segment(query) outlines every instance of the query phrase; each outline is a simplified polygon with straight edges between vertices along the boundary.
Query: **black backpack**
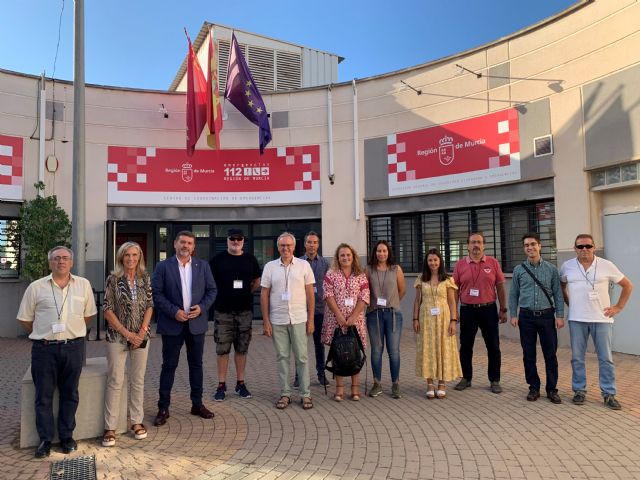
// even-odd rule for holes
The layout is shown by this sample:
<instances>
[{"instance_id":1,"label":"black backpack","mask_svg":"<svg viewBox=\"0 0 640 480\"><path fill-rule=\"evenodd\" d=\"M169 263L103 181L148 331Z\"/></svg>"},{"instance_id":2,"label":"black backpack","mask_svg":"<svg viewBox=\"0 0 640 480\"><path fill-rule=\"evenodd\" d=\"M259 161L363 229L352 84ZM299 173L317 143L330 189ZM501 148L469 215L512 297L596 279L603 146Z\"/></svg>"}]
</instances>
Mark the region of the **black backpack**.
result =
<instances>
[{"instance_id":1,"label":"black backpack","mask_svg":"<svg viewBox=\"0 0 640 480\"><path fill-rule=\"evenodd\" d=\"M350 326L344 334L339 326L335 330L325 365L325 369L337 376L350 376L358 374L366 362L366 354L360 337L355 326Z\"/></svg>"}]
</instances>

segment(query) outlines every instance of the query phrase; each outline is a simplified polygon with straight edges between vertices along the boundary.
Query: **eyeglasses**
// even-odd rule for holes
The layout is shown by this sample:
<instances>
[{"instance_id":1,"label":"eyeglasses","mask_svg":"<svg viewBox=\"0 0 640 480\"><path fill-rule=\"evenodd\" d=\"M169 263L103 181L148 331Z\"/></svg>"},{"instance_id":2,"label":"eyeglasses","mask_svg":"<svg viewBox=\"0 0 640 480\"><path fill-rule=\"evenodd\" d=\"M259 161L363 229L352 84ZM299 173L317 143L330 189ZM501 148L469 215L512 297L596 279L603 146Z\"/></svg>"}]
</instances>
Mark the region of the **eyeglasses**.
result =
<instances>
[{"instance_id":1,"label":"eyeglasses","mask_svg":"<svg viewBox=\"0 0 640 480\"><path fill-rule=\"evenodd\" d=\"M231 241L234 241L239 242L244 240L244 237L238 236L232 236L227 238Z\"/></svg>"},{"instance_id":2,"label":"eyeglasses","mask_svg":"<svg viewBox=\"0 0 640 480\"><path fill-rule=\"evenodd\" d=\"M584 249L588 249L589 250L595 247L591 244L585 244L583 245L575 245L575 248L580 250Z\"/></svg>"},{"instance_id":3,"label":"eyeglasses","mask_svg":"<svg viewBox=\"0 0 640 480\"><path fill-rule=\"evenodd\" d=\"M53 258L52 261L57 262L69 262L71 259L71 257L67 256L62 257L58 256L57 256Z\"/></svg>"}]
</instances>

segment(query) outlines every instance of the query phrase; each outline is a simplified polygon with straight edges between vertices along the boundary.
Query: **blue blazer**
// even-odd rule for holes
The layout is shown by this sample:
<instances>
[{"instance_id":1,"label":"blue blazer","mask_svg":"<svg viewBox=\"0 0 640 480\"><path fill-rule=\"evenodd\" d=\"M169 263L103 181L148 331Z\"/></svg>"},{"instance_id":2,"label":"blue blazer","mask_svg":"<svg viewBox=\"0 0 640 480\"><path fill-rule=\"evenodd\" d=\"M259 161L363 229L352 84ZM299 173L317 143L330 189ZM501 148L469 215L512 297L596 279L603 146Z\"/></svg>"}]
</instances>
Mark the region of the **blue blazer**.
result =
<instances>
[{"instance_id":1,"label":"blue blazer","mask_svg":"<svg viewBox=\"0 0 640 480\"><path fill-rule=\"evenodd\" d=\"M178 310L183 308L182 289L177 256L174 256L157 264L152 277L152 290L157 322L157 333L164 335L179 335L183 328L183 322L179 322L174 318ZM192 334L202 334L206 332L208 327L208 309L214 302L217 292L217 288L208 263L192 256L192 305L200 305L201 315L188 321L189 329Z\"/></svg>"}]
</instances>

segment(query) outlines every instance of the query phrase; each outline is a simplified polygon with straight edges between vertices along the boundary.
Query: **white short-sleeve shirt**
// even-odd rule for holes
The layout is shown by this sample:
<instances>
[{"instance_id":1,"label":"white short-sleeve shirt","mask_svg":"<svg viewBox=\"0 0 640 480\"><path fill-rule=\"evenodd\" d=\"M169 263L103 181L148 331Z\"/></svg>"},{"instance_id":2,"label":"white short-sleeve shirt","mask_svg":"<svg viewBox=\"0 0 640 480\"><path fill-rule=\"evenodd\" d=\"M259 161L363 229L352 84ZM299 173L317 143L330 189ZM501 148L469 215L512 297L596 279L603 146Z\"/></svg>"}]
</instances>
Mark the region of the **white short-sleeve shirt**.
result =
<instances>
[{"instance_id":1,"label":"white short-sleeve shirt","mask_svg":"<svg viewBox=\"0 0 640 480\"><path fill-rule=\"evenodd\" d=\"M307 304L305 287L315 283L314 274L308 262L294 257L290 264L286 265L279 259L266 263L261 278L261 287L270 288L269 309L270 322L275 325L296 324L307 322ZM288 300L283 299L284 292L288 292Z\"/></svg>"},{"instance_id":2,"label":"white short-sleeve shirt","mask_svg":"<svg viewBox=\"0 0 640 480\"><path fill-rule=\"evenodd\" d=\"M52 274L31 283L27 288L21 302L17 316L18 321L33 322L33 331L28 337L33 340L59 340L72 339L86 336L86 324L84 318L94 316L97 310L90 282L85 278L72 275L66 287L62 289L53 281ZM53 333L53 324L64 324L64 331L57 333Z\"/></svg>"},{"instance_id":3,"label":"white short-sleeve shirt","mask_svg":"<svg viewBox=\"0 0 640 480\"><path fill-rule=\"evenodd\" d=\"M615 318L604 316L604 309L611 305L609 290L610 282L618 283L626 276L610 261L596 256L593 262L586 271L576 258L567 261L561 266L560 273L561 282L568 284L569 306L567 319L571 321L613 323Z\"/></svg>"}]
</instances>

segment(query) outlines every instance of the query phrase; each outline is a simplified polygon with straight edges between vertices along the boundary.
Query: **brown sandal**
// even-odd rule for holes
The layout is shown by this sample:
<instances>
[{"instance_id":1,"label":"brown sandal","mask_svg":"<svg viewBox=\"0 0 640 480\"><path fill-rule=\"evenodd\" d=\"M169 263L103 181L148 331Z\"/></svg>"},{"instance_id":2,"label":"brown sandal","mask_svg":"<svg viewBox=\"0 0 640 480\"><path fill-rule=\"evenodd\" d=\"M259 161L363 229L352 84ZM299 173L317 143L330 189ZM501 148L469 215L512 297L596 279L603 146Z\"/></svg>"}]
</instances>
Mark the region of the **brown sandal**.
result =
<instances>
[{"instance_id":1,"label":"brown sandal","mask_svg":"<svg viewBox=\"0 0 640 480\"><path fill-rule=\"evenodd\" d=\"M147 432L146 427L142 424L135 424L131 426L131 430L133 431L135 439L139 440L147 438Z\"/></svg>"},{"instance_id":2,"label":"brown sandal","mask_svg":"<svg viewBox=\"0 0 640 480\"><path fill-rule=\"evenodd\" d=\"M115 445L115 439L116 439L114 430L105 430L102 439L102 446L107 447L111 447Z\"/></svg>"},{"instance_id":3,"label":"brown sandal","mask_svg":"<svg viewBox=\"0 0 640 480\"><path fill-rule=\"evenodd\" d=\"M276 404L276 408L282 410L288 407L291 402L291 401L290 397L286 396L281 396L277 403Z\"/></svg>"},{"instance_id":4,"label":"brown sandal","mask_svg":"<svg viewBox=\"0 0 640 480\"><path fill-rule=\"evenodd\" d=\"M336 392L333 397L334 401L338 402L342 402L344 398L344 385L339 385L341 386L336 385Z\"/></svg>"},{"instance_id":5,"label":"brown sandal","mask_svg":"<svg viewBox=\"0 0 640 480\"><path fill-rule=\"evenodd\" d=\"M355 385L352 385L351 388L351 395L350 397L352 401L359 401L360 399L360 397L359 384Z\"/></svg>"},{"instance_id":6,"label":"brown sandal","mask_svg":"<svg viewBox=\"0 0 640 480\"><path fill-rule=\"evenodd\" d=\"M301 400L302 407L304 410L308 410L313 408L313 402L311 397L303 397Z\"/></svg>"}]
</instances>

